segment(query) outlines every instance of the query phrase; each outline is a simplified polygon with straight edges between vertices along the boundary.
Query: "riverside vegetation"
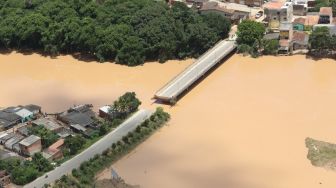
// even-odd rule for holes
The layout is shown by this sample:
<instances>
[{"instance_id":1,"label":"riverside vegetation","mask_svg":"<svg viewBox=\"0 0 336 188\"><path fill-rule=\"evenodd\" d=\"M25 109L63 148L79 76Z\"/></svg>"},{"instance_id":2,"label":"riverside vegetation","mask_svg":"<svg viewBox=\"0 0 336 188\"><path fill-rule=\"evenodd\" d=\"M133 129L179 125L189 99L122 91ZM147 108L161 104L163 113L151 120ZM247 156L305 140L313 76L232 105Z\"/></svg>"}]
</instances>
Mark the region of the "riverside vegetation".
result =
<instances>
[{"instance_id":1,"label":"riverside vegetation","mask_svg":"<svg viewBox=\"0 0 336 188\"><path fill-rule=\"evenodd\" d=\"M114 128L121 124L125 120L133 113L138 110L141 103L134 92L127 92L118 98L111 106L111 110L110 115L114 119L99 120L99 128L94 135L89 138L85 138L80 134L76 134L76 135L65 138L64 144L64 148L62 150L64 158L60 160L55 162L59 164L69 159L75 155L79 153L94 143L108 133ZM51 162L44 158L41 153L37 153L33 155L31 162L28 160L22 161L18 158L11 158L4 160L0 160L0 170L6 170L11 176L12 182L18 185L24 185L32 181L38 177L49 171L55 169ZM43 150L49 146L58 139L58 135L48 130L41 125L37 126L28 128L30 134L34 134L41 137L42 144Z\"/></svg>"},{"instance_id":2,"label":"riverside vegetation","mask_svg":"<svg viewBox=\"0 0 336 188\"><path fill-rule=\"evenodd\" d=\"M322 167L327 169L336 170L336 144L320 141L310 138L306 138L305 142L308 149L308 153L307 158L311 161L312 165L319 167Z\"/></svg>"},{"instance_id":3,"label":"riverside vegetation","mask_svg":"<svg viewBox=\"0 0 336 188\"><path fill-rule=\"evenodd\" d=\"M144 0L28 0L1 0L0 5L0 48L10 50L28 50L39 51L54 56L61 53L70 54L78 53L96 58L100 61L112 60L118 63L133 66L141 64L146 60L157 60L161 62L175 58L182 59L188 57L197 57L221 39L227 37L230 27L230 23L225 17L218 14L201 15L195 10L188 8L184 3L175 3L170 9L164 1Z\"/></svg>"},{"instance_id":4,"label":"riverside vegetation","mask_svg":"<svg viewBox=\"0 0 336 188\"><path fill-rule=\"evenodd\" d=\"M74 169L71 175L65 176L65 175L52 186L55 188L69 187L72 188L95 187L95 176L97 173L113 163L129 152L151 135L153 132L161 127L170 119L170 115L168 113L164 112L162 108L158 107L154 113L146 120L137 127L135 131L130 132L119 141L117 143L113 143L110 148L104 151L102 155L97 155L93 158L81 164L79 169ZM48 185L45 186L48 187Z\"/></svg>"}]
</instances>

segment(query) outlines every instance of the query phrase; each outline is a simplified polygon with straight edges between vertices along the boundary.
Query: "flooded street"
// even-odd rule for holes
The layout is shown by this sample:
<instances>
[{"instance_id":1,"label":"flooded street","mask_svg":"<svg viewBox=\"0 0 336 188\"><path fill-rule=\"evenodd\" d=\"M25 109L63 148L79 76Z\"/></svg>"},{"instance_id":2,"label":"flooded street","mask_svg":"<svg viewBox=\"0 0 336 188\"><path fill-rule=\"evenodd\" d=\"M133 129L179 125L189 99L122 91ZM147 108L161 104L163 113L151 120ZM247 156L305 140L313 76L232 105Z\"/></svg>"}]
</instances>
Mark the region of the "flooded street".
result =
<instances>
[{"instance_id":1,"label":"flooded street","mask_svg":"<svg viewBox=\"0 0 336 188\"><path fill-rule=\"evenodd\" d=\"M131 184L138 184L145 188L302 188L336 188L336 172L330 171L312 166L306 156L305 138L310 137L320 140L336 143L336 61L327 59L316 61L301 56L279 57L263 57L256 59L234 55L185 96L173 107L165 106L166 110L171 113L172 119L168 125L156 133L132 152L113 166L121 177ZM0 55L0 106L4 107L13 105L35 103L40 105L49 112L64 110L71 104L92 103L97 107L111 102L126 91L135 91L143 102L143 107L154 108L151 98L156 91L193 61L191 60L184 62L173 61L165 64L150 63L134 68L112 64L104 64L80 62L69 56L62 56L55 59L46 58L35 54L27 55L13 53L8 55ZM106 171L100 177L110 177L110 172Z\"/></svg>"}]
</instances>

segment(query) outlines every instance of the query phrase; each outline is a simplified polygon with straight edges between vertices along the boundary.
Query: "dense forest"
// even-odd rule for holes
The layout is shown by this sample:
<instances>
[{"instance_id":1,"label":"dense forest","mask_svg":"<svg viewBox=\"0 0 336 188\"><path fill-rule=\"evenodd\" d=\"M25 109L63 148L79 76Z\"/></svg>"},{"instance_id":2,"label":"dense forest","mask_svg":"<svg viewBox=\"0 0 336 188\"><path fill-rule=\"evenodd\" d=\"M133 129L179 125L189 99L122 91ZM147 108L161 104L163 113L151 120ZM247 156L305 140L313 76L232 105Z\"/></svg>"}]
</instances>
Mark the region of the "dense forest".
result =
<instances>
[{"instance_id":1,"label":"dense forest","mask_svg":"<svg viewBox=\"0 0 336 188\"><path fill-rule=\"evenodd\" d=\"M221 39L227 36L230 26L230 22L222 16L216 14L200 15L196 10L187 8L183 3L176 3L170 8L164 1L144 0L0 0L0 48L10 50L27 50L38 51L53 56L60 54L71 54L78 53L92 56L101 61L114 61L118 63L133 66L141 64L146 60L157 60L163 62L169 59L180 59L188 57L197 57Z\"/></svg>"}]
</instances>

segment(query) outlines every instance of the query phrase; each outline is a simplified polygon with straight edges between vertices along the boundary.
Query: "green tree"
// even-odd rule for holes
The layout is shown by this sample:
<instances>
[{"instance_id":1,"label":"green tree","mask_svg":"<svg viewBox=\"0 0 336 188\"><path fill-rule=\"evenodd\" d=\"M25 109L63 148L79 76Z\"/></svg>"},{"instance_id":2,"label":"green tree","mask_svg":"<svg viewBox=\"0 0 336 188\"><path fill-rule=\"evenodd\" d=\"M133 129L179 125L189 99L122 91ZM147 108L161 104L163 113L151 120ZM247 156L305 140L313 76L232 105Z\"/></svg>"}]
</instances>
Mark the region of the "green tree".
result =
<instances>
[{"instance_id":1,"label":"green tree","mask_svg":"<svg viewBox=\"0 0 336 188\"><path fill-rule=\"evenodd\" d=\"M35 153L32 158L32 162L36 169L40 172L47 172L54 169L53 168L53 167L49 161L43 157L41 153Z\"/></svg>"},{"instance_id":2,"label":"green tree","mask_svg":"<svg viewBox=\"0 0 336 188\"><path fill-rule=\"evenodd\" d=\"M42 147L45 148L49 147L49 146L57 141L59 137L57 134L47 129L42 125L37 125L39 126L34 126L29 128L28 130L30 134L33 134L38 136L41 137Z\"/></svg>"},{"instance_id":3,"label":"green tree","mask_svg":"<svg viewBox=\"0 0 336 188\"><path fill-rule=\"evenodd\" d=\"M77 135L75 136L67 137L64 142L65 146L65 147L69 152L72 155L76 154L79 150L83 148L84 145L86 140L81 135Z\"/></svg>"},{"instance_id":4,"label":"green tree","mask_svg":"<svg viewBox=\"0 0 336 188\"><path fill-rule=\"evenodd\" d=\"M237 38L238 36L237 40L238 44L244 44L248 45L252 47L255 43L257 41L261 41L261 40L263 37L265 32L265 28L263 24L261 23L250 20L244 20L238 25Z\"/></svg>"},{"instance_id":5,"label":"green tree","mask_svg":"<svg viewBox=\"0 0 336 188\"><path fill-rule=\"evenodd\" d=\"M279 42L280 41L272 39L274 40L264 40L262 41L263 49L263 54L268 55L276 55L278 51L279 46Z\"/></svg>"},{"instance_id":6,"label":"green tree","mask_svg":"<svg viewBox=\"0 0 336 188\"><path fill-rule=\"evenodd\" d=\"M314 53L316 53L320 55L325 54L327 54L330 48L331 50L332 46L332 42L334 41L332 37L329 33L329 29L326 27L317 27L312 33L309 38L310 47L310 51Z\"/></svg>"}]
</instances>

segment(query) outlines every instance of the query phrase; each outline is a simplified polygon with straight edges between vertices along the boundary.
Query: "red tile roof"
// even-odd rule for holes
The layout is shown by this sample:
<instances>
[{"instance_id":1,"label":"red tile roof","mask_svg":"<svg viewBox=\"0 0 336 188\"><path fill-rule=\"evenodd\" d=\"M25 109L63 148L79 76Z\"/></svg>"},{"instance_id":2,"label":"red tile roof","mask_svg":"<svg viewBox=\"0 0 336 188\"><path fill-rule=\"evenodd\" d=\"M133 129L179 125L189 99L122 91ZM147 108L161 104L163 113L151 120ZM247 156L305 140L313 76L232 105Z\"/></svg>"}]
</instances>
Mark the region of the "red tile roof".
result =
<instances>
[{"instance_id":1,"label":"red tile roof","mask_svg":"<svg viewBox=\"0 0 336 188\"><path fill-rule=\"evenodd\" d=\"M321 7L320 10L319 14L320 12L320 15L332 15L332 8L330 7Z\"/></svg>"},{"instance_id":2,"label":"red tile roof","mask_svg":"<svg viewBox=\"0 0 336 188\"><path fill-rule=\"evenodd\" d=\"M293 24L303 24L304 25L306 21L306 19L301 17L302 18L296 18L293 22Z\"/></svg>"}]
</instances>

